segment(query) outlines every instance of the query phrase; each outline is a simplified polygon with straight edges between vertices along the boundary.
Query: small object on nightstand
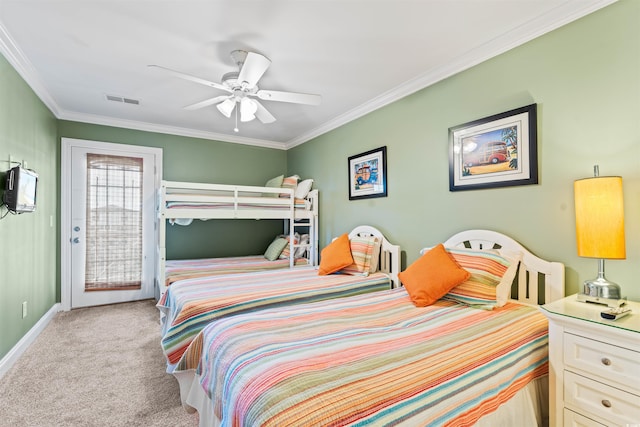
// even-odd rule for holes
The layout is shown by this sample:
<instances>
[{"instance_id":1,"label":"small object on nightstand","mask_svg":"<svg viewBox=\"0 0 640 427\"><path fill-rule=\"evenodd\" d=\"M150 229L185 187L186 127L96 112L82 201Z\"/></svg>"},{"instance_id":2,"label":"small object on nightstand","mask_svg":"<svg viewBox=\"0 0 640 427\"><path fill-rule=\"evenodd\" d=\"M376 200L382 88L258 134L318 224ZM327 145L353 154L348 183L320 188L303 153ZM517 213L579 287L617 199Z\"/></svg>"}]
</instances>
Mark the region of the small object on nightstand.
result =
<instances>
[{"instance_id":1,"label":"small object on nightstand","mask_svg":"<svg viewBox=\"0 0 640 427\"><path fill-rule=\"evenodd\" d=\"M631 313L631 308L623 306L622 307L612 308L601 312L601 318L609 320L617 320Z\"/></svg>"}]
</instances>

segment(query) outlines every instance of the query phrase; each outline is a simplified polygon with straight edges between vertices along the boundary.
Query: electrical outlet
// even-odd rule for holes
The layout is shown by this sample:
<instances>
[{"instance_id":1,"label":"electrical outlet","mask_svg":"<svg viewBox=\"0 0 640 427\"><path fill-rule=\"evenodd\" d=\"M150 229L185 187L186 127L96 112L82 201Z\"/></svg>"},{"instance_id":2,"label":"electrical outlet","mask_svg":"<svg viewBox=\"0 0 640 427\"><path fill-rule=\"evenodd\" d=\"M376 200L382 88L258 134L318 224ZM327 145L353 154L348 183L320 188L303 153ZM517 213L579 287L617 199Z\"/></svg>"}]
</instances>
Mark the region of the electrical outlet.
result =
<instances>
[{"instance_id":1,"label":"electrical outlet","mask_svg":"<svg viewBox=\"0 0 640 427\"><path fill-rule=\"evenodd\" d=\"M23 319L27 317L27 301L24 301L22 304L22 317Z\"/></svg>"}]
</instances>

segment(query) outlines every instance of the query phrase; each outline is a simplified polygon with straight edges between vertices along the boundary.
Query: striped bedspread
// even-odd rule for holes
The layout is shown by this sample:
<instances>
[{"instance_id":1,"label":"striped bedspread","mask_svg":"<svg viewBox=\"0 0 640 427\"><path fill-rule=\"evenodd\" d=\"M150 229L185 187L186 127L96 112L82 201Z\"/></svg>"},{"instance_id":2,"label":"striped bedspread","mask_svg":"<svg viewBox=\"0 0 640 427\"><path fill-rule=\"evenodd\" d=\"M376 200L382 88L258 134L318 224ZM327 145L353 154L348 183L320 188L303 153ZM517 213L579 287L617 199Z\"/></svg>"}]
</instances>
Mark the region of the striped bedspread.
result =
<instances>
[{"instance_id":1,"label":"striped bedspread","mask_svg":"<svg viewBox=\"0 0 640 427\"><path fill-rule=\"evenodd\" d=\"M319 276L317 270L312 268L298 268L219 276L178 281L169 287L157 305L165 315L161 344L170 366L178 362L195 336L211 321L233 315L274 307L338 298L389 289L391 285L391 279L385 273L374 273L367 277L341 274Z\"/></svg>"},{"instance_id":2,"label":"striped bedspread","mask_svg":"<svg viewBox=\"0 0 640 427\"><path fill-rule=\"evenodd\" d=\"M277 259L273 261L269 261L262 255L255 255L251 256L213 258L186 260L168 260L165 264L166 287L170 285L174 282L180 280L224 274L243 273L274 269L289 268L289 259ZM294 265L306 265L308 261L304 258L298 258L294 260Z\"/></svg>"},{"instance_id":3,"label":"striped bedspread","mask_svg":"<svg viewBox=\"0 0 640 427\"><path fill-rule=\"evenodd\" d=\"M513 303L491 311L471 308L454 302L440 300L431 306L418 308L411 303L404 288L331 301L283 308L227 318L211 324L204 329L189 352L200 349L202 362L197 371L197 379L212 400L213 410L224 426L331 426L354 425L465 426L474 424L480 417L493 411L531 381L548 374L547 321L537 309Z\"/></svg>"}]
</instances>

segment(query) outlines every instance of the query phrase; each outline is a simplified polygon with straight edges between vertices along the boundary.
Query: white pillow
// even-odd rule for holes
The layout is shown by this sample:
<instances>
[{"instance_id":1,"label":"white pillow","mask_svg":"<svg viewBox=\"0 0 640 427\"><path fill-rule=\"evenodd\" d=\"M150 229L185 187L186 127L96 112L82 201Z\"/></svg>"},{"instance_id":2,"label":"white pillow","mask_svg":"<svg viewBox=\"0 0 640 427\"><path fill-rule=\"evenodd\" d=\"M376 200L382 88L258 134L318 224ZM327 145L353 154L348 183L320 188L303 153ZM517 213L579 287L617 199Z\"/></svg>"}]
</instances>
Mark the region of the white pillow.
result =
<instances>
[{"instance_id":1,"label":"white pillow","mask_svg":"<svg viewBox=\"0 0 640 427\"><path fill-rule=\"evenodd\" d=\"M496 289L497 299L498 303L497 307L501 307L505 305L511 297L511 290L513 282L517 273L520 262L522 260L523 256L522 252L518 251L514 252L500 249L496 251L503 257L511 262L511 265L505 273L500 283Z\"/></svg>"},{"instance_id":2,"label":"white pillow","mask_svg":"<svg viewBox=\"0 0 640 427\"><path fill-rule=\"evenodd\" d=\"M298 183L297 187L294 194L294 197L298 199L304 199L308 194L313 184L313 179L306 179Z\"/></svg>"}]
</instances>

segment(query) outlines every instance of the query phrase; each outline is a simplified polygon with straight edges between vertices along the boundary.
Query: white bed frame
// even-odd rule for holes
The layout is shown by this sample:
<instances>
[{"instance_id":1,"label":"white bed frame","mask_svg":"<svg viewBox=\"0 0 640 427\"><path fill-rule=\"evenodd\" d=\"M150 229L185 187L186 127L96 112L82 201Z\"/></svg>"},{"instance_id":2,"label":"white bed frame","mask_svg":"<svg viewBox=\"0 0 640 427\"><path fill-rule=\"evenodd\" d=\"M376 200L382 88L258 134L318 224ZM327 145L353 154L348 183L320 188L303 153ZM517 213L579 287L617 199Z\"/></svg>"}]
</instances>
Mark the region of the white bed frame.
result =
<instances>
[{"instance_id":1,"label":"white bed frame","mask_svg":"<svg viewBox=\"0 0 640 427\"><path fill-rule=\"evenodd\" d=\"M512 298L522 303L533 305L540 305L563 298L565 294L564 285L565 280L564 267L562 263L542 260L529 251L522 245L506 235L494 231L478 229L462 231L449 238L442 244L446 247L453 247L477 249L501 249L511 252L522 252L522 256L513 290L517 296ZM544 289L542 294L540 288Z\"/></svg>"},{"instance_id":2,"label":"white bed frame","mask_svg":"<svg viewBox=\"0 0 640 427\"><path fill-rule=\"evenodd\" d=\"M486 230L467 230L456 234L444 242L444 246L477 249L502 249L512 252L520 251L523 255L514 287L517 287L518 296L517 301L530 305L540 305L563 297L565 278L563 263L546 261L535 256L519 243L507 236L497 232ZM498 425L521 425L524 419L531 418L535 424L542 425L544 417L548 417L548 382L546 377L540 379L521 390L508 402L499 407L496 411L483 417L475 427L488 427ZM219 421L212 412L211 402L192 372L182 372L175 376L180 384L183 405L188 412L199 411L199 427L219 426ZM380 232L372 227L364 226L360 232L358 227L351 233L372 233ZM545 289L541 296L538 291L539 285ZM390 262L399 262L399 251L398 257ZM543 297L544 302L538 302L539 297Z\"/></svg>"},{"instance_id":3,"label":"white bed frame","mask_svg":"<svg viewBox=\"0 0 640 427\"><path fill-rule=\"evenodd\" d=\"M157 254L156 287L158 291L156 298L162 295L166 289L165 283L166 257L166 227L169 220L200 219L284 219L284 232L290 235L290 241L294 241L295 229L307 228L310 237L308 245L293 245L293 248L302 247L306 249L308 265L318 265L318 190L311 190L305 199L307 209L295 208L294 190L289 188L265 187L185 182L162 181L158 194L156 207L160 224ZM229 206L224 208L166 208L169 202L188 203L222 203ZM294 250L290 250L290 269L295 265ZM267 194L273 194L273 197L263 197Z\"/></svg>"}]
</instances>

